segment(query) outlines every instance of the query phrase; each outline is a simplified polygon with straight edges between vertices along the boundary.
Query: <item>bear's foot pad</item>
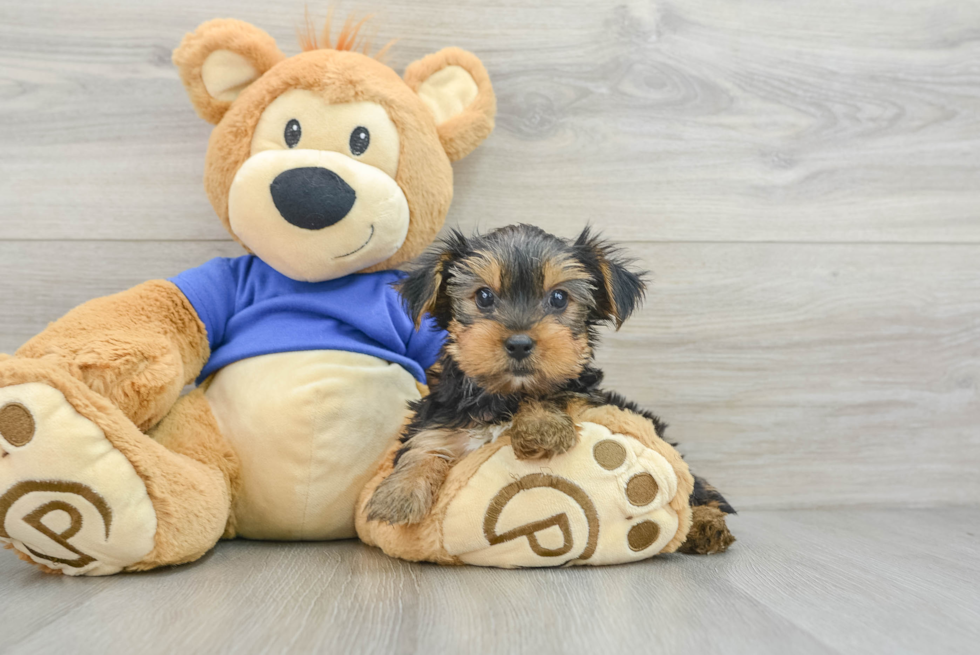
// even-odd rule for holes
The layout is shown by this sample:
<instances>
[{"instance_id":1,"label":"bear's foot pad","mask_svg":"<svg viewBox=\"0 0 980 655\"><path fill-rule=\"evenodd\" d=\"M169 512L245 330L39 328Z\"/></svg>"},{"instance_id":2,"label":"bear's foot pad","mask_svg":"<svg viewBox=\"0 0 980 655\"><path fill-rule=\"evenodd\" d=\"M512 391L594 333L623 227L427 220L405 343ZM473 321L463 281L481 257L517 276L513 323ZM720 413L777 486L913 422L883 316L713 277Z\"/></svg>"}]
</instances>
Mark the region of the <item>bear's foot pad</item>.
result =
<instances>
[{"instance_id":1,"label":"bear's foot pad","mask_svg":"<svg viewBox=\"0 0 980 655\"><path fill-rule=\"evenodd\" d=\"M20 556L48 572L59 572L69 575L108 575L138 562L153 549L157 517L144 484L127 458L109 442L102 428L78 412L61 391L40 381L33 381L0 388L0 543L14 547Z\"/></svg>"},{"instance_id":2,"label":"bear's foot pad","mask_svg":"<svg viewBox=\"0 0 980 655\"><path fill-rule=\"evenodd\" d=\"M613 433L598 424L584 422L579 427L580 444L572 450L543 462L518 460L509 445L498 450L477 471L449 503L442 527L446 552L467 564L502 567L538 567L584 564L595 565L621 563L648 558L664 549L678 531L679 518L669 504L677 492L677 474L665 458L633 438Z\"/></svg>"}]
</instances>

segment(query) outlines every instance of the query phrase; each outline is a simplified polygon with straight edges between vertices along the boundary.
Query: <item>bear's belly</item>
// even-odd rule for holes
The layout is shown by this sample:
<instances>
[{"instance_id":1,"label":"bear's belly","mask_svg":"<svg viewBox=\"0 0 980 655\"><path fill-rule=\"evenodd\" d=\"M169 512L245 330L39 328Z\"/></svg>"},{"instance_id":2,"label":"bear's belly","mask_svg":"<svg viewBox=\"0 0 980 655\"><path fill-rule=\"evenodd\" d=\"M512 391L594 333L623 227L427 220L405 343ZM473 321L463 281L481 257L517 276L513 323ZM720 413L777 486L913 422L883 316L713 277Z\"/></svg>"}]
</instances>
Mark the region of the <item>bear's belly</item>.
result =
<instances>
[{"instance_id":1,"label":"bear's belly","mask_svg":"<svg viewBox=\"0 0 980 655\"><path fill-rule=\"evenodd\" d=\"M237 362L218 371L205 391L223 434L228 439L241 460L241 486L234 496L232 509L238 535L249 538L284 540L322 540L354 537L354 507L358 494L374 472L384 451L398 434L408 412L407 403L420 397L414 377L400 366L366 355L341 351L309 351L265 355Z\"/></svg>"}]
</instances>

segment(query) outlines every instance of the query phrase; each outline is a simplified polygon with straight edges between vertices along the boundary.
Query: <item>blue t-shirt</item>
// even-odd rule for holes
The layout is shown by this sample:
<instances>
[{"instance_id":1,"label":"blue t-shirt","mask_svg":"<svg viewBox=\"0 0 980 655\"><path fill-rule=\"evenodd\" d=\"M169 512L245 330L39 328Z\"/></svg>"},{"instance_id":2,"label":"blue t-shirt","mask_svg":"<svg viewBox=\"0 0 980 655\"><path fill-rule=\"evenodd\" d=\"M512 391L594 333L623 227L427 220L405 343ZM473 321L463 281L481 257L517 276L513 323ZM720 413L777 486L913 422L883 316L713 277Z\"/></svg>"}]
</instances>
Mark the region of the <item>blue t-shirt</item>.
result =
<instances>
[{"instance_id":1,"label":"blue t-shirt","mask_svg":"<svg viewBox=\"0 0 980 655\"><path fill-rule=\"evenodd\" d=\"M397 292L390 285L405 275L397 271L356 274L318 283L295 281L279 273L254 255L235 258L215 258L201 266L184 272L170 279L185 295L206 327L211 354L197 382L226 366L246 358L281 352L319 350L342 350L370 355L402 366L421 382L425 383L425 372L436 360L446 334L427 316L418 332L406 311Z\"/></svg>"}]
</instances>

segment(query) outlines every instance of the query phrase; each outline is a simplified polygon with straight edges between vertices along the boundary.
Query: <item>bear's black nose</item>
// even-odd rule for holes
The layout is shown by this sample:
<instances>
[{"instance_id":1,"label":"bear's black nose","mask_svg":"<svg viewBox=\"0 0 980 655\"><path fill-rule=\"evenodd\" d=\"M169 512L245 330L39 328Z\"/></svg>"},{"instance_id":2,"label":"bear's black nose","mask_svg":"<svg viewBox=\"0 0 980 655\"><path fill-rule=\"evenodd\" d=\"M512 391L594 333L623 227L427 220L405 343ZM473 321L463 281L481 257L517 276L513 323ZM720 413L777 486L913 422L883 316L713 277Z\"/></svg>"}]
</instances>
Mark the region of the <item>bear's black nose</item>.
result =
<instances>
[{"instance_id":1,"label":"bear's black nose","mask_svg":"<svg viewBox=\"0 0 980 655\"><path fill-rule=\"evenodd\" d=\"M269 186L275 206L284 219L291 224L306 230L319 230L335 224L344 218L349 212L356 200L355 192L339 175L328 169L320 167L305 167L287 170L278 175Z\"/></svg>"},{"instance_id":2,"label":"bear's black nose","mask_svg":"<svg viewBox=\"0 0 980 655\"><path fill-rule=\"evenodd\" d=\"M525 334L517 334L509 337L505 342L505 348L509 356L514 359L520 361L528 357L531 353L534 347L535 343L531 337Z\"/></svg>"}]
</instances>

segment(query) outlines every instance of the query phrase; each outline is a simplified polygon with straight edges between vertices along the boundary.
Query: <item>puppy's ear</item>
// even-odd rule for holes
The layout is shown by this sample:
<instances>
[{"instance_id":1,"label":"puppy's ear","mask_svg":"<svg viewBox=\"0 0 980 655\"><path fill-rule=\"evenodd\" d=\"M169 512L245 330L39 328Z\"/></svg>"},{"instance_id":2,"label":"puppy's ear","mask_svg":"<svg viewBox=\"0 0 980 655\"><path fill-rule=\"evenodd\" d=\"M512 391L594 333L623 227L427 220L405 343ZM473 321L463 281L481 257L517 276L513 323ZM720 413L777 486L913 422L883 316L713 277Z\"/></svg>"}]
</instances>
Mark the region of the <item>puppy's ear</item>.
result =
<instances>
[{"instance_id":1,"label":"puppy's ear","mask_svg":"<svg viewBox=\"0 0 980 655\"><path fill-rule=\"evenodd\" d=\"M402 297L406 307L415 325L419 329L424 314L429 313L442 328L446 328L451 318L451 305L446 293L446 286L450 275L449 266L470 251L468 242L460 232L453 230L448 237L439 244L428 250L418 258L404 278L395 285Z\"/></svg>"},{"instance_id":2,"label":"puppy's ear","mask_svg":"<svg viewBox=\"0 0 980 655\"><path fill-rule=\"evenodd\" d=\"M269 34L245 22L229 19L217 19L201 24L195 32L186 35L180 45L173 53L173 60L194 107L201 118L216 125L239 93L285 57Z\"/></svg>"},{"instance_id":3,"label":"puppy's ear","mask_svg":"<svg viewBox=\"0 0 980 655\"><path fill-rule=\"evenodd\" d=\"M440 140L450 160L455 161L464 157L477 147L493 130L496 110L496 99L486 69L477 57L471 53L457 48L447 48L412 63L406 70L404 80L421 98L433 115Z\"/></svg>"},{"instance_id":4,"label":"puppy's ear","mask_svg":"<svg viewBox=\"0 0 980 655\"><path fill-rule=\"evenodd\" d=\"M621 257L617 248L591 232L590 228L586 227L576 240L573 247L586 269L590 271L595 279L597 287L595 312L598 320L609 320L613 322L617 330L639 305L642 301L645 293L645 272L630 270L632 262Z\"/></svg>"}]
</instances>

